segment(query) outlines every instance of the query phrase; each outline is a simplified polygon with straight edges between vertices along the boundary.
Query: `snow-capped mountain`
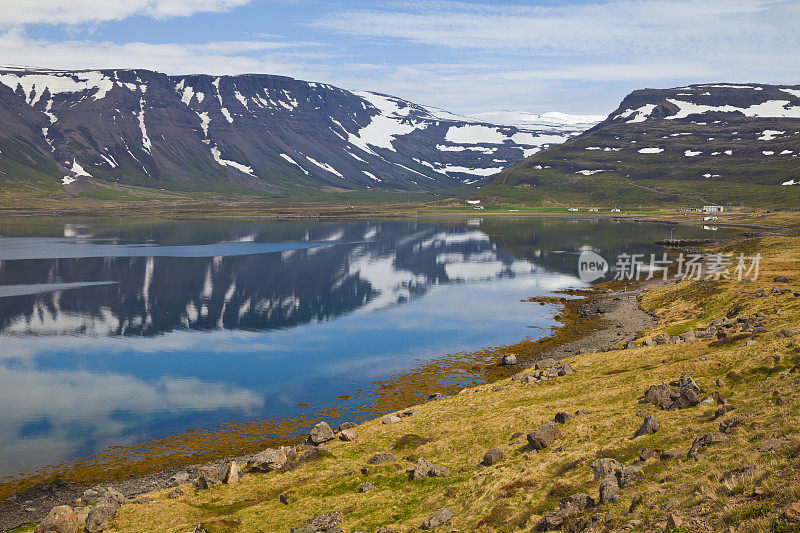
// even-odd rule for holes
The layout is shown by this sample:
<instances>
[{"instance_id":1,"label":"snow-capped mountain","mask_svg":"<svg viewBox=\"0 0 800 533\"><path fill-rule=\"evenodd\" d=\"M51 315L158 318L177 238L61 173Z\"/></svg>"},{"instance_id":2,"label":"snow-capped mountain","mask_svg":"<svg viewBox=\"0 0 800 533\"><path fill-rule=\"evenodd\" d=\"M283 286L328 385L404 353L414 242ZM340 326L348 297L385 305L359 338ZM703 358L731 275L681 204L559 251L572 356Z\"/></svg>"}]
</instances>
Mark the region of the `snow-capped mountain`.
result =
<instances>
[{"instance_id":1,"label":"snow-capped mountain","mask_svg":"<svg viewBox=\"0 0 800 533\"><path fill-rule=\"evenodd\" d=\"M501 197L506 194L505 187L514 187L514 196L530 202L550 202L560 197L573 202L640 206L657 204L694 205L712 203L797 207L800 201L800 145L800 86L753 84L711 83L664 89L646 89L634 91L603 121L574 139L543 151L496 176L484 188L485 197Z\"/></svg>"},{"instance_id":2,"label":"snow-capped mountain","mask_svg":"<svg viewBox=\"0 0 800 533\"><path fill-rule=\"evenodd\" d=\"M231 185L270 192L288 191L297 186L350 188L437 189L475 183L546 147L563 142L595 124L590 120L551 116L521 124L494 123L479 117L465 117L374 92L352 92L322 83L306 82L280 76L252 74L233 76L186 75L172 76L145 70L65 71L9 67L0 69L0 120L4 126L0 136L0 170L10 179L34 176L41 180L59 180L69 190L80 190L91 178L157 188L197 190L228 190Z\"/></svg>"}]
</instances>

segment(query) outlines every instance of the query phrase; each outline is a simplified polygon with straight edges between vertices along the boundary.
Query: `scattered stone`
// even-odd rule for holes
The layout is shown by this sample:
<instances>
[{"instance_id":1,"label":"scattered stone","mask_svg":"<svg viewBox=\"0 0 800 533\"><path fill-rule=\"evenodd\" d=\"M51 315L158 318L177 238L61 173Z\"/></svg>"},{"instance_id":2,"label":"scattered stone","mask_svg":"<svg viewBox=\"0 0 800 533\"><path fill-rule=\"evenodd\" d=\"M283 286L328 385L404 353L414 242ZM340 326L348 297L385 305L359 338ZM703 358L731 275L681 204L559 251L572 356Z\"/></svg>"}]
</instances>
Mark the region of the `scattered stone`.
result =
<instances>
[{"instance_id":1,"label":"scattered stone","mask_svg":"<svg viewBox=\"0 0 800 533\"><path fill-rule=\"evenodd\" d=\"M288 458L283 448L277 449L269 448L255 455L249 462L249 467L254 470L265 472L270 472L282 468L287 462Z\"/></svg>"},{"instance_id":2,"label":"scattered stone","mask_svg":"<svg viewBox=\"0 0 800 533\"><path fill-rule=\"evenodd\" d=\"M447 395L443 393L438 392L432 394L428 396L424 403L427 403L432 401L436 401L442 399L447 398Z\"/></svg>"},{"instance_id":3,"label":"scattered stone","mask_svg":"<svg viewBox=\"0 0 800 533\"><path fill-rule=\"evenodd\" d=\"M562 435L557 425L553 422L548 422L538 429L528 434L527 439L532 447L537 450L543 449L549 446L554 442L562 438Z\"/></svg>"},{"instance_id":4,"label":"scattered stone","mask_svg":"<svg viewBox=\"0 0 800 533\"><path fill-rule=\"evenodd\" d=\"M554 418L555 422L561 424L565 424L568 420L572 418L573 415L568 414L570 413L562 412L557 412Z\"/></svg>"},{"instance_id":5,"label":"scattered stone","mask_svg":"<svg viewBox=\"0 0 800 533\"><path fill-rule=\"evenodd\" d=\"M654 456L657 452L653 449L645 447L641 450L640 454L639 459L641 462L645 462L650 458Z\"/></svg>"},{"instance_id":6,"label":"scattered stone","mask_svg":"<svg viewBox=\"0 0 800 533\"><path fill-rule=\"evenodd\" d=\"M784 276L775 276L773 279L774 282L783 283L789 283L790 281L788 277Z\"/></svg>"},{"instance_id":7,"label":"scattered stone","mask_svg":"<svg viewBox=\"0 0 800 533\"><path fill-rule=\"evenodd\" d=\"M345 430L352 429L353 429L358 426L355 423L351 422L343 422L338 426L337 431L337 432L341 432Z\"/></svg>"},{"instance_id":8,"label":"scattered stone","mask_svg":"<svg viewBox=\"0 0 800 533\"><path fill-rule=\"evenodd\" d=\"M378 465L383 464L389 462L396 462L396 458L394 454L386 452L388 453L380 453L373 456L367 460L367 464L372 465Z\"/></svg>"},{"instance_id":9,"label":"scattered stone","mask_svg":"<svg viewBox=\"0 0 800 533\"><path fill-rule=\"evenodd\" d=\"M559 507L570 512L578 512L583 511L592 507L595 505L595 501L588 494L580 492L567 497L559 499Z\"/></svg>"},{"instance_id":10,"label":"scattered stone","mask_svg":"<svg viewBox=\"0 0 800 533\"><path fill-rule=\"evenodd\" d=\"M657 432L660 428L660 425L657 419L651 415L647 415L642 424L636 431L632 437L635 438Z\"/></svg>"},{"instance_id":11,"label":"scattered stone","mask_svg":"<svg viewBox=\"0 0 800 533\"><path fill-rule=\"evenodd\" d=\"M668 461L676 459L684 455L684 451L675 449L671 449L669 450L665 450L661 452L660 457L660 461Z\"/></svg>"},{"instance_id":12,"label":"scattered stone","mask_svg":"<svg viewBox=\"0 0 800 533\"><path fill-rule=\"evenodd\" d=\"M728 438L724 433L706 433L695 439L687 455L687 459L696 458L699 451L702 447L706 447L713 444L727 442Z\"/></svg>"},{"instance_id":13,"label":"scattered stone","mask_svg":"<svg viewBox=\"0 0 800 533\"><path fill-rule=\"evenodd\" d=\"M517 359L516 354L507 354L502 357L501 365L506 367L511 366L515 366L517 363Z\"/></svg>"},{"instance_id":14,"label":"scattered stone","mask_svg":"<svg viewBox=\"0 0 800 533\"><path fill-rule=\"evenodd\" d=\"M490 466L504 459L504 453L499 449L494 448L487 451L484 456L482 462L486 466Z\"/></svg>"},{"instance_id":15,"label":"scattered stone","mask_svg":"<svg viewBox=\"0 0 800 533\"><path fill-rule=\"evenodd\" d=\"M341 514L337 511L331 512L320 515L315 518L308 521L307 526L296 527L291 529L291 533L298 533L336 531L340 531L338 527L342 522Z\"/></svg>"},{"instance_id":16,"label":"scattered stone","mask_svg":"<svg viewBox=\"0 0 800 533\"><path fill-rule=\"evenodd\" d=\"M725 382L721 379L717 379L716 382L716 386L719 387L725 387Z\"/></svg>"},{"instance_id":17,"label":"scattered stone","mask_svg":"<svg viewBox=\"0 0 800 533\"><path fill-rule=\"evenodd\" d=\"M788 338L793 336L797 334L797 332L789 328L784 328L774 334L779 338Z\"/></svg>"},{"instance_id":18,"label":"scattered stone","mask_svg":"<svg viewBox=\"0 0 800 533\"><path fill-rule=\"evenodd\" d=\"M365 482L359 489L359 493L366 493L377 489L377 487L373 484L369 482Z\"/></svg>"},{"instance_id":19,"label":"scattered stone","mask_svg":"<svg viewBox=\"0 0 800 533\"><path fill-rule=\"evenodd\" d=\"M618 501L620 496L620 489L617 477L611 474L602 479L599 490L600 502L602 504L614 503Z\"/></svg>"},{"instance_id":20,"label":"scattered stone","mask_svg":"<svg viewBox=\"0 0 800 533\"><path fill-rule=\"evenodd\" d=\"M309 437L309 441L314 444L320 444L334 439L334 434L331 428L326 422L322 421L315 425L310 432Z\"/></svg>"},{"instance_id":21,"label":"scattered stone","mask_svg":"<svg viewBox=\"0 0 800 533\"><path fill-rule=\"evenodd\" d=\"M432 477L446 477L450 475L450 471L446 467L436 466L431 463L425 458L419 458L411 474L412 479L417 480Z\"/></svg>"},{"instance_id":22,"label":"scattered stone","mask_svg":"<svg viewBox=\"0 0 800 533\"><path fill-rule=\"evenodd\" d=\"M420 410L416 408L412 408L406 410L399 413L398 416L403 417L413 416L413 415L417 414L421 411Z\"/></svg>"},{"instance_id":23,"label":"scattered stone","mask_svg":"<svg viewBox=\"0 0 800 533\"><path fill-rule=\"evenodd\" d=\"M611 458L601 458L594 461L591 465L592 472L595 480L601 480L610 474L617 475L618 472L621 472L623 465L615 459Z\"/></svg>"},{"instance_id":24,"label":"scattered stone","mask_svg":"<svg viewBox=\"0 0 800 533\"><path fill-rule=\"evenodd\" d=\"M430 514L423 522L420 529L426 530L430 530L447 523L455 517L457 513L447 508L442 508Z\"/></svg>"},{"instance_id":25,"label":"scattered stone","mask_svg":"<svg viewBox=\"0 0 800 533\"><path fill-rule=\"evenodd\" d=\"M788 404L789 402L788 398L785 396L779 395L775 397L775 402L776 406L784 406Z\"/></svg>"},{"instance_id":26,"label":"scattered stone","mask_svg":"<svg viewBox=\"0 0 800 533\"><path fill-rule=\"evenodd\" d=\"M168 498L172 499L176 499L179 498L184 495L184 493L179 487L175 487L168 495Z\"/></svg>"},{"instance_id":27,"label":"scattered stone","mask_svg":"<svg viewBox=\"0 0 800 533\"><path fill-rule=\"evenodd\" d=\"M91 508L88 515L85 527L86 533L99 533L108 529L109 529L109 521L117 516L117 507L103 503Z\"/></svg>"},{"instance_id":28,"label":"scattered stone","mask_svg":"<svg viewBox=\"0 0 800 533\"><path fill-rule=\"evenodd\" d=\"M236 461L231 461L228 466L223 479L223 483L228 484L236 484L241 480L242 474L241 470Z\"/></svg>"},{"instance_id":29,"label":"scattered stone","mask_svg":"<svg viewBox=\"0 0 800 533\"><path fill-rule=\"evenodd\" d=\"M668 531L676 530L682 527L684 522L682 518L675 513L671 513L668 517L666 526Z\"/></svg>"},{"instance_id":30,"label":"scattered stone","mask_svg":"<svg viewBox=\"0 0 800 533\"><path fill-rule=\"evenodd\" d=\"M54 507L42 521L36 531L40 533L80 533L83 529L79 523L76 515L71 506L63 505Z\"/></svg>"},{"instance_id":31,"label":"scattered stone","mask_svg":"<svg viewBox=\"0 0 800 533\"><path fill-rule=\"evenodd\" d=\"M712 420L715 420L722 417L723 416L727 413L735 409L735 407L731 405L725 404L720 407L720 408L716 410Z\"/></svg>"},{"instance_id":32,"label":"scattered stone","mask_svg":"<svg viewBox=\"0 0 800 533\"><path fill-rule=\"evenodd\" d=\"M401 418L395 415L386 415L382 417L382 423L385 424L392 424L401 422Z\"/></svg>"},{"instance_id":33,"label":"scattered stone","mask_svg":"<svg viewBox=\"0 0 800 533\"><path fill-rule=\"evenodd\" d=\"M342 431L341 431L339 435L340 440L345 441L355 441L357 438L357 433L352 429L346 429Z\"/></svg>"},{"instance_id":34,"label":"scattered stone","mask_svg":"<svg viewBox=\"0 0 800 533\"><path fill-rule=\"evenodd\" d=\"M285 505L289 505L291 503L292 499L290 494L286 493L282 493L279 497L279 501Z\"/></svg>"},{"instance_id":35,"label":"scattered stone","mask_svg":"<svg viewBox=\"0 0 800 533\"><path fill-rule=\"evenodd\" d=\"M792 522L800 522L800 501L795 501L788 506L784 512L784 517L788 520Z\"/></svg>"},{"instance_id":36,"label":"scattered stone","mask_svg":"<svg viewBox=\"0 0 800 533\"><path fill-rule=\"evenodd\" d=\"M674 401L673 396L675 392L672 388L664 384L659 385L651 385L644 393L643 399L644 403L652 403L663 409L667 409Z\"/></svg>"}]
</instances>

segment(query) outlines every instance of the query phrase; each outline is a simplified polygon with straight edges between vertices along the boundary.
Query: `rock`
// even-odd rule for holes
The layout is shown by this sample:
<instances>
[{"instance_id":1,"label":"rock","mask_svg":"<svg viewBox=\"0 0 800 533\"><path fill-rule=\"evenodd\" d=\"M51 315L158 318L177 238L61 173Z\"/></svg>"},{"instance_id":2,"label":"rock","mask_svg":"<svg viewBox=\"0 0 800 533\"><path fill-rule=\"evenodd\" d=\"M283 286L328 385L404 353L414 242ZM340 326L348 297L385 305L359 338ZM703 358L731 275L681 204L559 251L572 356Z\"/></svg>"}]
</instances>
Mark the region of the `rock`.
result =
<instances>
[{"instance_id":1,"label":"rock","mask_svg":"<svg viewBox=\"0 0 800 533\"><path fill-rule=\"evenodd\" d=\"M797 333L795 331L790 329L791 328L782 328L780 331L776 332L775 336L779 338L788 338L793 336Z\"/></svg>"},{"instance_id":2,"label":"rock","mask_svg":"<svg viewBox=\"0 0 800 533\"><path fill-rule=\"evenodd\" d=\"M663 384L659 385L651 385L644 393L643 401L646 403L651 403L656 405L663 409L668 408L673 402L672 396L675 391L667 385Z\"/></svg>"},{"instance_id":3,"label":"rock","mask_svg":"<svg viewBox=\"0 0 800 533\"><path fill-rule=\"evenodd\" d=\"M594 499L585 493L576 493L559 500L559 508L571 513L583 511L592 507L595 505Z\"/></svg>"},{"instance_id":4,"label":"rock","mask_svg":"<svg viewBox=\"0 0 800 533\"><path fill-rule=\"evenodd\" d=\"M450 475L450 471L446 467L436 466L431 463L425 458L419 458L414 469L411 473L411 478L417 480L432 477L446 477Z\"/></svg>"},{"instance_id":5,"label":"rock","mask_svg":"<svg viewBox=\"0 0 800 533\"><path fill-rule=\"evenodd\" d=\"M669 410L682 409L692 407L700 404L702 402L694 389L686 387L688 388L681 388L680 395L668 408Z\"/></svg>"},{"instance_id":6,"label":"rock","mask_svg":"<svg viewBox=\"0 0 800 533\"><path fill-rule=\"evenodd\" d=\"M338 432L342 432L342 431L354 428L358 426L355 423L351 422L343 422L338 426L337 431Z\"/></svg>"},{"instance_id":7,"label":"rock","mask_svg":"<svg viewBox=\"0 0 800 533\"><path fill-rule=\"evenodd\" d=\"M790 281L788 277L784 276L775 276L773 279L774 282L783 283L789 283Z\"/></svg>"},{"instance_id":8,"label":"rock","mask_svg":"<svg viewBox=\"0 0 800 533\"><path fill-rule=\"evenodd\" d=\"M308 527L314 528L310 531L321 532L339 529L337 528L342 522L341 514L337 511L322 514L308 521ZM298 529L292 528L291 532L302 531Z\"/></svg>"},{"instance_id":9,"label":"rock","mask_svg":"<svg viewBox=\"0 0 800 533\"><path fill-rule=\"evenodd\" d=\"M622 464L614 458L602 458L594 461L591 465L592 472L595 480L601 480L610 474L616 476L622 469Z\"/></svg>"},{"instance_id":10,"label":"rock","mask_svg":"<svg viewBox=\"0 0 800 533\"><path fill-rule=\"evenodd\" d=\"M574 374L574 371L569 363L564 363L557 366L557 370L558 376L565 376Z\"/></svg>"},{"instance_id":11,"label":"rock","mask_svg":"<svg viewBox=\"0 0 800 533\"><path fill-rule=\"evenodd\" d=\"M608 475L602 479L599 489L599 500L601 504L606 504L618 502L620 495L620 489L617 477L613 475Z\"/></svg>"},{"instance_id":12,"label":"rock","mask_svg":"<svg viewBox=\"0 0 800 533\"><path fill-rule=\"evenodd\" d=\"M145 505L154 503L156 501L146 497L140 497L135 499L130 502L137 505Z\"/></svg>"},{"instance_id":13,"label":"rock","mask_svg":"<svg viewBox=\"0 0 800 533\"><path fill-rule=\"evenodd\" d=\"M324 444L321 444L317 446L313 446L307 450L299 457L298 461L302 463L320 460L328 456L332 455L330 448Z\"/></svg>"},{"instance_id":14,"label":"rock","mask_svg":"<svg viewBox=\"0 0 800 533\"><path fill-rule=\"evenodd\" d=\"M359 489L359 493L366 493L377 489L377 487L373 484L369 482L365 482Z\"/></svg>"},{"instance_id":15,"label":"rock","mask_svg":"<svg viewBox=\"0 0 800 533\"><path fill-rule=\"evenodd\" d=\"M380 453L373 456L367 460L367 464L374 465L378 465L383 464L389 462L396 462L396 456L392 453Z\"/></svg>"},{"instance_id":16,"label":"rock","mask_svg":"<svg viewBox=\"0 0 800 533\"><path fill-rule=\"evenodd\" d=\"M115 508L116 508L129 502L128 498L127 498L121 493L117 490L111 487L107 487L105 490L101 491L100 495L100 499L98 500L100 504L107 504Z\"/></svg>"},{"instance_id":17,"label":"rock","mask_svg":"<svg viewBox=\"0 0 800 533\"><path fill-rule=\"evenodd\" d=\"M412 408L406 410L399 413L398 416L403 417L413 416L413 415L417 414L421 411L420 410L416 408Z\"/></svg>"},{"instance_id":18,"label":"rock","mask_svg":"<svg viewBox=\"0 0 800 533\"><path fill-rule=\"evenodd\" d=\"M314 444L320 444L331 440L334 438L334 434L331 428L326 422L322 421L315 425L311 430L309 436L309 441Z\"/></svg>"},{"instance_id":19,"label":"rock","mask_svg":"<svg viewBox=\"0 0 800 533\"><path fill-rule=\"evenodd\" d=\"M534 370L540 370L549 369L557 365L558 362L554 359L543 359L536 362L534 366Z\"/></svg>"},{"instance_id":20,"label":"rock","mask_svg":"<svg viewBox=\"0 0 800 533\"><path fill-rule=\"evenodd\" d=\"M283 449L277 449L269 448L257 454L250 460L249 465L251 469L263 472L269 472L280 469L286 464L288 459Z\"/></svg>"},{"instance_id":21,"label":"rock","mask_svg":"<svg viewBox=\"0 0 800 533\"><path fill-rule=\"evenodd\" d=\"M656 342L649 338L645 338L642 342L642 346L650 347L656 345Z\"/></svg>"},{"instance_id":22,"label":"rock","mask_svg":"<svg viewBox=\"0 0 800 533\"><path fill-rule=\"evenodd\" d=\"M668 461L676 459L684 455L684 451L675 449L671 449L669 450L665 450L661 452L660 457L660 461Z\"/></svg>"},{"instance_id":23,"label":"rock","mask_svg":"<svg viewBox=\"0 0 800 533\"><path fill-rule=\"evenodd\" d=\"M788 404L789 402L788 398L785 396L779 395L775 397L775 402L776 406L784 406Z\"/></svg>"},{"instance_id":24,"label":"rock","mask_svg":"<svg viewBox=\"0 0 800 533\"><path fill-rule=\"evenodd\" d=\"M427 402L435 401L446 398L447 396L448 395L438 392L432 394L428 396L424 403L429 403Z\"/></svg>"},{"instance_id":25,"label":"rock","mask_svg":"<svg viewBox=\"0 0 800 533\"><path fill-rule=\"evenodd\" d=\"M86 522L85 529L86 533L99 533L108 529L109 529L109 521L117 516L117 510L114 506L106 504L100 504L90 509Z\"/></svg>"},{"instance_id":26,"label":"rock","mask_svg":"<svg viewBox=\"0 0 800 533\"><path fill-rule=\"evenodd\" d=\"M625 488L635 483L643 478L644 472L642 468L637 466L631 466L623 465L621 471L617 475L620 488Z\"/></svg>"},{"instance_id":27,"label":"rock","mask_svg":"<svg viewBox=\"0 0 800 533\"><path fill-rule=\"evenodd\" d=\"M226 471L219 467L211 465L204 465L198 471L198 478L196 482L197 487L204 490L209 487L222 482Z\"/></svg>"},{"instance_id":28,"label":"rock","mask_svg":"<svg viewBox=\"0 0 800 533\"><path fill-rule=\"evenodd\" d=\"M728 438L724 433L707 433L698 437L694 440L688 453L687 454L687 459L695 458L701 448L714 444L727 442Z\"/></svg>"},{"instance_id":29,"label":"rock","mask_svg":"<svg viewBox=\"0 0 800 533\"><path fill-rule=\"evenodd\" d=\"M357 433L352 429L344 429L339 434L339 439L343 441L355 441L357 438Z\"/></svg>"},{"instance_id":30,"label":"rock","mask_svg":"<svg viewBox=\"0 0 800 533\"><path fill-rule=\"evenodd\" d=\"M179 487L175 487L168 495L168 498L172 499L176 499L184 495L184 493Z\"/></svg>"},{"instance_id":31,"label":"rock","mask_svg":"<svg viewBox=\"0 0 800 533\"><path fill-rule=\"evenodd\" d=\"M85 490L83 494L80 499L82 505L86 506L93 505L99 501L100 497L100 491L91 487L90 489ZM188 473L186 479L188 482Z\"/></svg>"},{"instance_id":32,"label":"rock","mask_svg":"<svg viewBox=\"0 0 800 533\"><path fill-rule=\"evenodd\" d=\"M187 472L178 472L171 477L168 481L168 486L176 486L181 484L188 483L191 479L191 475Z\"/></svg>"},{"instance_id":33,"label":"rock","mask_svg":"<svg viewBox=\"0 0 800 533\"><path fill-rule=\"evenodd\" d=\"M715 420L723 416L727 413L735 409L735 407L734 406L725 404L715 411L715 413L713 416L712 420Z\"/></svg>"},{"instance_id":34,"label":"rock","mask_svg":"<svg viewBox=\"0 0 800 533\"><path fill-rule=\"evenodd\" d=\"M572 415L569 414L565 412L558 412L555 416L554 421L557 423L561 424L565 424L568 420L572 418Z\"/></svg>"},{"instance_id":35,"label":"rock","mask_svg":"<svg viewBox=\"0 0 800 533\"><path fill-rule=\"evenodd\" d=\"M668 517L666 527L668 531L676 530L683 526L683 521L681 517L674 513L671 513Z\"/></svg>"},{"instance_id":36,"label":"rock","mask_svg":"<svg viewBox=\"0 0 800 533\"><path fill-rule=\"evenodd\" d=\"M36 530L37 533L80 533L83 529L79 523L77 516L71 507L66 505L54 507L41 522L39 526Z\"/></svg>"},{"instance_id":37,"label":"rock","mask_svg":"<svg viewBox=\"0 0 800 533\"><path fill-rule=\"evenodd\" d=\"M382 423L385 424L392 424L401 422L401 418L395 415L387 415L382 417Z\"/></svg>"},{"instance_id":38,"label":"rock","mask_svg":"<svg viewBox=\"0 0 800 533\"><path fill-rule=\"evenodd\" d=\"M640 461L645 462L650 458L654 456L657 452L654 450L650 448L643 448L640 453L639 457Z\"/></svg>"},{"instance_id":39,"label":"rock","mask_svg":"<svg viewBox=\"0 0 800 533\"><path fill-rule=\"evenodd\" d=\"M636 431L632 437L635 438L657 432L660 428L660 425L657 419L651 415L647 415L642 424Z\"/></svg>"},{"instance_id":40,"label":"rock","mask_svg":"<svg viewBox=\"0 0 800 533\"><path fill-rule=\"evenodd\" d=\"M501 365L504 366L513 366L517 364L517 359L516 354L507 354L502 357Z\"/></svg>"},{"instance_id":41,"label":"rock","mask_svg":"<svg viewBox=\"0 0 800 533\"><path fill-rule=\"evenodd\" d=\"M91 507L77 507L73 509L73 510L77 518L79 526L80 526L82 531L85 529L85 526Z\"/></svg>"},{"instance_id":42,"label":"rock","mask_svg":"<svg viewBox=\"0 0 800 533\"><path fill-rule=\"evenodd\" d=\"M430 530L447 523L456 516L455 512L447 508L442 508L430 514L423 522L420 529L426 530Z\"/></svg>"},{"instance_id":43,"label":"rock","mask_svg":"<svg viewBox=\"0 0 800 533\"><path fill-rule=\"evenodd\" d=\"M543 449L552 444L557 440L561 439L562 435L557 425L553 422L548 422L538 429L528 434L527 439L531 446L536 450Z\"/></svg>"},{"instance_id":44,"label":"rock","mask_svg":"<svg viewBox=\"0 0 800 533\"><path fill-rule=\"evenodd\" d=\"M285 505L289 505L291 503L292 499L289 493L283 493L279 495L279 501Z\"/></svg>"},{"instance_id":45,"label":"rock","mask_svg":"<svg viewBox=\"0 0 800 533\"><path fill-rule=\"evenodd\" d=\"M490 466L504 459L504 453L499 449L494 448L487 451L483 457L482 463L486 466Z\"/></svg>"},{"instance_id":46,"label":"rock","mask_svg":"<svg viewBox=\"0 0 800 533\"><path fill-rule=\"evenodd\" d=\"M720 387L725 387L725 382L721 379L717 379L716 382L716 386L722 388Z\"/></svg>"},{"instance_id":47,"label":"rock","mask_svg":"<svg viewBox=\"0 0 800 533\"><path fill-rule=\"evenodd\" d=\"M800 522L800 500L794 502L787 506L783 514L786 519L790 521L795 523Z\"/></svg>"},{"instance_id":48,"label":"rock","mask_svg":"<svg viewBox=\"0 0 800 533\"><path fill-rule=\"evenodd\" d=\"M232 461L228 466L223 479L223 483L228 484L235 484L239 482L242 476L241 470L236 462Z\"/></svg>"}]
</instances>

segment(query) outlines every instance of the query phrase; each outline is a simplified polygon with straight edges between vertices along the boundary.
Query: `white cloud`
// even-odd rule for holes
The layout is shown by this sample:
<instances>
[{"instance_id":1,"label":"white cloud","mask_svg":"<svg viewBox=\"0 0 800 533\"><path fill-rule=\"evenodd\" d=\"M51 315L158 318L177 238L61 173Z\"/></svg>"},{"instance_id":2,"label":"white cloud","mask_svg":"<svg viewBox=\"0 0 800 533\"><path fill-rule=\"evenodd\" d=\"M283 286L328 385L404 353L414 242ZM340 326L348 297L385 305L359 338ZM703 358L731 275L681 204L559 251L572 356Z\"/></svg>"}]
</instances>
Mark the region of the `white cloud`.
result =
<instances>
[{"instance_id":1,"label":"white cloud","mask_svg":"<svg viewBox=\"0 0 800 533\"><path fill-rule=\"evenodd\" d=\"M160 19L175 17L184 17L205 12L223 12L250 3L252 0L49 0L23 1L1 0L0 5L0 25L10 25L35 23L54 24L76 24L120 20L133 16L144 16Z\"/></svg>"}]
</instances>

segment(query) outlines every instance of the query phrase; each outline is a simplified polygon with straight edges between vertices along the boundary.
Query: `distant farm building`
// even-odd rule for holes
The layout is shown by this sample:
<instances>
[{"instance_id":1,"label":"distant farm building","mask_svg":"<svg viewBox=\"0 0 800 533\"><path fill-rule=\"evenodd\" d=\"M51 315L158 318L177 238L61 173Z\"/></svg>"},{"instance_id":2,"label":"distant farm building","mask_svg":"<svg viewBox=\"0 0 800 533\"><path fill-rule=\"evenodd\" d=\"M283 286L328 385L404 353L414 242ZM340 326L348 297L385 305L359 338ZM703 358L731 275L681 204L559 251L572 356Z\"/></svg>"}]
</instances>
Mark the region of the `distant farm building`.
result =
<instances>
[{"instance_id":1,"label":"distant farm building","mask_svg":"<svg viewBox=\"0 0 800 533\"><path fill-rule=\"evenodd\" d=\"M720 205L705 205L707 206L703 206L703 212L706 213L721 213L724 211L724 207Z\"/></svg>"}]
</instances>

